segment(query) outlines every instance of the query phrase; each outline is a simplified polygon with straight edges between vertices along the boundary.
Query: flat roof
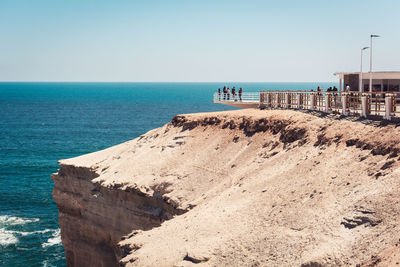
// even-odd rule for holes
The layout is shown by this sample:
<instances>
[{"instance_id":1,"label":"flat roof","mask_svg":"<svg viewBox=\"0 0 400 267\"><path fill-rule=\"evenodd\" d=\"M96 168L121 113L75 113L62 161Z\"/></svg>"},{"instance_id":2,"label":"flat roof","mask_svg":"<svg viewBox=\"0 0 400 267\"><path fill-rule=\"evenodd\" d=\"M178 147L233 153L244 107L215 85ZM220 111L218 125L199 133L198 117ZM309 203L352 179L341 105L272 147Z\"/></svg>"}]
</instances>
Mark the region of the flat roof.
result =
<instances>
[{"instance_id":1,"label":"flat roof","mask_svg":"<svg viewBox=\"0 0 400 267\"><path fill-rule=\"evenodd\" d=\"M377 72L372 72L372 75L371 75L373 79L400 79L400 71L375 71ZM340 79L343 79L345 75L357 75L361 73L359 72L335 72L334 75L339 76ZM363 75L363 79L369 79L370 77L370 73L368 72L363 72L362 75Z\"/></svg>"},{"instance_id":2,"label":"flat roof","mask_svg":"<svg viewBox=\"0 0 400 267\"><path fill-rule=\"evenodd\" d=\"M373 71L372 74L400 74L400 71ZM338 75L343 74L343 75L352 74L358 74L361 72L335 72L334 75ZM369 74L369 72L363 72L363 76L365 74Z\"/></svg>"}]
</instances>

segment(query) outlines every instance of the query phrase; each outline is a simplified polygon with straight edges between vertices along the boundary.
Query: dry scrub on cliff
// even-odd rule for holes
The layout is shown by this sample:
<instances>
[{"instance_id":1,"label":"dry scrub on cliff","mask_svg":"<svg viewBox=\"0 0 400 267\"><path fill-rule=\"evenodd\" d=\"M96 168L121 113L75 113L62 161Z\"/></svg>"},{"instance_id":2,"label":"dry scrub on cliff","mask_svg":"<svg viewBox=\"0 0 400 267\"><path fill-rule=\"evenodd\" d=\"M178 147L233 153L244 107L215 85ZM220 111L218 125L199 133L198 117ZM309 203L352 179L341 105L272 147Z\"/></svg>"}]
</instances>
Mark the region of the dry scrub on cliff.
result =
<instances>
[{"instance_id":1,"label":"dry scrub on cliff","mask_svg":"<svg viewBox=\"0 0 400 267\"><path fill-rule=\"evenodd\" d=\"M368 260L384 249L395 245L399 238L400 201L398 160L400 132L395 126L375 127L356 122L317 117L294 111L239 110L227 112L182 115L174 117L171 123L126 143L98 152L67 160L62 160L60 173L53 176L55 181L55 198L60 209L60 222L63 240L75 263L82 260L73 247L79 247L79 234L70 237L75 230L73 226L63 226L63 221L73 220L79 232L85 231L99 235L100 229L91 229L102 220L118 217L124 227L114 232L119 220L106 225L113 234L85 240L91 247L101 243L110 254L110 262L120 260L123 264L139 266L186 266L196 264L215 266L284 266L353 265ZM74 179L74 169L85 168L94 175L84 179L88 196L82 193L79 198L62 190L72 192L75 185L65 186L65 179ZM126 235L118 245L116 239ZM100 212L107 211L111 217ZM81 249L90 249L83 245Z\"/></svg>"}]
</instances>

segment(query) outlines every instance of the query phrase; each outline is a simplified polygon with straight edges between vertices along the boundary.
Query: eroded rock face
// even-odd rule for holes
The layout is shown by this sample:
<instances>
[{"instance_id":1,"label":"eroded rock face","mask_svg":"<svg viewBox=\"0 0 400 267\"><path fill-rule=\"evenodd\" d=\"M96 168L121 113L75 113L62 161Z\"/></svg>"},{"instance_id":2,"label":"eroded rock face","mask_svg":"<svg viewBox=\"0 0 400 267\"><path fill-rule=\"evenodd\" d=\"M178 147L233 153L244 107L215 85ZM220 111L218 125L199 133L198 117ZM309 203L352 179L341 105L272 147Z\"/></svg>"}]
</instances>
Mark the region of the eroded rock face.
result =
<instances>
[{"instance_id":1,"label":"eroded rock face","mask_svg":"<svg viewBox=\"0 0 400 267\"><path fill-rule=\"evenodd\" d=\"M116 184L109 188L92 181L92 180L100 175L94 170L89 168L66 165L61 165L59 172L51 177L55 183L53 195L59 210L59 223L68 266L118 266L119 259L125 256L124 251L117 246L122 237L135 230L148 230L158 226L165 220L172 218L176 214L182 214L184 210L179 210L164 202L162 198L150 196L132 188L121 189L121 185Z\"/></svg>"},{"instance_id":2,"label":"eroded rock face","mask_svg":"<svg viewBox=\"0 0 400 267\"><path fill-rule=\"evenodd\" d=\"M318 118L309 114L291 111L238 110L229 112L180 115L173 118L171 122L136 139L101 151L75 158L60 161L60 171L52 176L55 183L54 198L59 208L59 220L68 266L187 266L193 264L202 264L216 266L319 266L354 265L364 261L398 240L400 213L400 188L398 156L400 145L400 130L392 125L379 127L333 118Z\"/></svg>"}]
</instances>

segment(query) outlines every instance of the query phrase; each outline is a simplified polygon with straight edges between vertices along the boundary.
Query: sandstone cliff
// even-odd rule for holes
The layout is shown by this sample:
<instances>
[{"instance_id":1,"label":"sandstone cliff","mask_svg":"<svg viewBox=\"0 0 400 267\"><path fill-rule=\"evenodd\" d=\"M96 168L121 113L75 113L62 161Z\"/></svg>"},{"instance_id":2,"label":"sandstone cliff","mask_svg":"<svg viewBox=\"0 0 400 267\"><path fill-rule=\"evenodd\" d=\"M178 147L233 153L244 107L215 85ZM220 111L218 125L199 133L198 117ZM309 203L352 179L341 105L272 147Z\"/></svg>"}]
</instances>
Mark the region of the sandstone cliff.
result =
<instances>
[{"instance_id":1,"label":"sandstone cliff","mask_svg":"<svg viewBox=\"0 0 400 267\"><path fill-rule=\"evenodd\" d=\"M400 201L399 172L400 130L394 125L377 125L343 119L333 116L323 118L301 112L285 111L238 110L227 112L175 116L171 122L136 139L95 153L60 161L60 171L52 176L55 183L53 195L59 208L59 220L68 266L188 266L197 264L215 266L311 266L354 265L367 261L383 250L395 246L399 238Z\"/></svg>"}]
</instances>

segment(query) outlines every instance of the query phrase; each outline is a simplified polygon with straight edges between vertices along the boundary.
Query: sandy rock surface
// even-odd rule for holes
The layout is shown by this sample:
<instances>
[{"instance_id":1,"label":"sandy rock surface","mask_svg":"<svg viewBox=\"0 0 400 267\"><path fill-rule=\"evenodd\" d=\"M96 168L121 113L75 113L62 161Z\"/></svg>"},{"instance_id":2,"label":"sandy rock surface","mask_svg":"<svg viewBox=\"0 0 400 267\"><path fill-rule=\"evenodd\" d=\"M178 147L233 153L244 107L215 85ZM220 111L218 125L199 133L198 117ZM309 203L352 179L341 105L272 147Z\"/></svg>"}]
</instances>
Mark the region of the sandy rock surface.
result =
<instances>
[{"instance_id":1,"label":"sandy rock surface","mask_svg":"<svg viewBox=\"0 0 400 267\"><path fill-rule=\"evenodd\" d=\"M180 115L163 127L153 130L134 140L97 152L75 158L60 161L61 168L58 174L52 175L55 182L54 197L59 207L62 238L70 264L78 265L84 261L89 265L107 251L108 266L119 263L130 266L332 266L364 264L374 256L396 245L399 239L400 200L399 173L400 130L393 124L385 125L367 121L359 122L332 116L322 118L311 114L294 111L248 110ZM97 252L89 249L101 243L104 249ZM94 229L93 224L102 226Z\"/></svg>"}]
</instances>

